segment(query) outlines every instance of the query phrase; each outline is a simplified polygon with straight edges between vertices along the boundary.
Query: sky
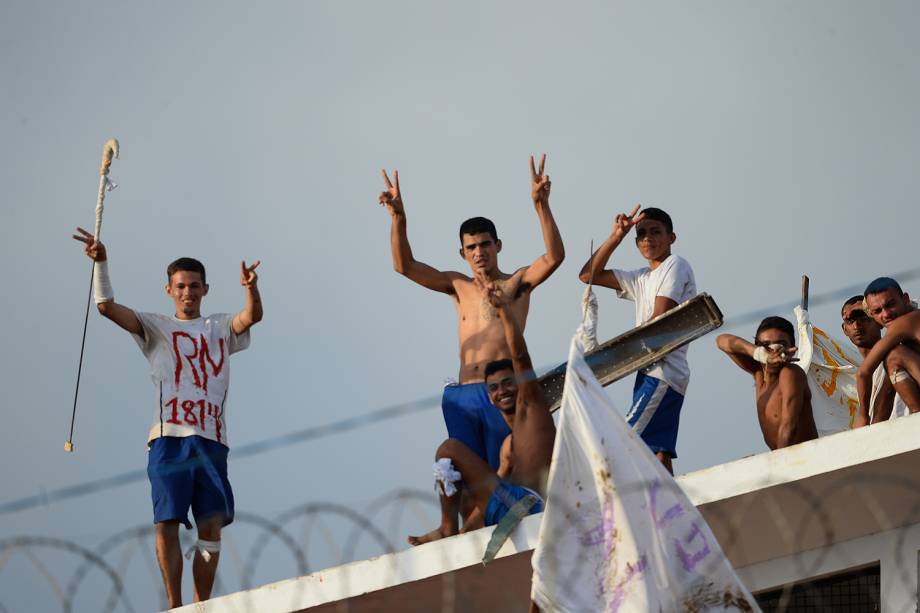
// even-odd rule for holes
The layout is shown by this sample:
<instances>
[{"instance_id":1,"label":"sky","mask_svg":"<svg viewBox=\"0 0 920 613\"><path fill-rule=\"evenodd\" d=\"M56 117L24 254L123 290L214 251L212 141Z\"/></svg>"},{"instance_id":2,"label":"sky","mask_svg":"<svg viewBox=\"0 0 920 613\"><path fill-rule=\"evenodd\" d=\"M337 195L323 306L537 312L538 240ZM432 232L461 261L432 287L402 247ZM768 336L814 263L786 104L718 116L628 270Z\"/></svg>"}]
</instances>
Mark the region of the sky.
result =
<instances>
[{"instance_id":1,"label":"sky","mask_svg":"<svg viewBox=\"0 0 920 613\"><path fill-rule=\"evenodd\" d=\"M0 431L0 504L146 467L144 440L156 403L146 361L129 335L91 311L72 454L61 451L69 429L90 265L70 233L78 224L91 229L102 143L117 136L123 149L110 174L120 186L107 196L103 233L116 300L138 310L170 313L164 267L177 256L197 256L208 268L207 312L236 312L243 304L238 262L258 259L265 318L252 332L251 349L233 356L228 418L234 448L423 399L422 409L391 419L229 461L238 510L271 519L310 501L334 503L369 516L400 546L405 533L433 528L434 507L392 494L400 488L431 493L430 459L445 434L437 399L445 379L458 375L456 319L450 298L418 287L391 269L388 214L377 205L381 168L398 169L415 258L441 269L468 270L458 254L457 227L468 216L493 218L504 244L499 265L509 271L528 264L544 251L530 196L528 155L546 153L553 211L566 247L566 261L534 294L526 336L535 363L548 367L563 361L578 320L582 285L576 277L591 248L608 236L615 215L639 204L667 209L675 221L675 252L692 263L699 290L710 293L728 318L794 301L804 272L814 294L863 285L876 276L916 269L920 147L919 4L910 1L708 2L271 2L5 2L0 11L0 168L8 233L0 243L6 279L2 300L9 341L0 356L4 427ZM711 333L690 346L691 381L683 409L675 470L681 474L765 451L754 411L752 381L718 352ZM140 481L0 516L0 540L23 536L59 538L93 550L115 533L151 525L148 483ZM11 611L55 608L55 593L26 555L0 561L0 605ZM147 611L159 587L149 550L106 557L125 571L135 609ZM633 326L633 306L599 287L599 338L608 339ZM341 561L344 524L332 518L308 548L313 569ZM71 553L34 547L49 574L66 584L76 564ZM259 562L255 584L295 575L292 557L278 554ZM839 300L812 309L815 324L839 335ZM611 259L618 268L638 268L644 263L629 241ZM241 521L227 530L242 544L255 540L253 526ZM98 595L81 588L74 610L98 610ZM631 380L607 388L621 408L629 402ZM229 555L223 591L238 589ZM363 543L354 556L381 553L373 543ZM756 321L726 331L750 337Z\"/></svg>"}]
</instances>

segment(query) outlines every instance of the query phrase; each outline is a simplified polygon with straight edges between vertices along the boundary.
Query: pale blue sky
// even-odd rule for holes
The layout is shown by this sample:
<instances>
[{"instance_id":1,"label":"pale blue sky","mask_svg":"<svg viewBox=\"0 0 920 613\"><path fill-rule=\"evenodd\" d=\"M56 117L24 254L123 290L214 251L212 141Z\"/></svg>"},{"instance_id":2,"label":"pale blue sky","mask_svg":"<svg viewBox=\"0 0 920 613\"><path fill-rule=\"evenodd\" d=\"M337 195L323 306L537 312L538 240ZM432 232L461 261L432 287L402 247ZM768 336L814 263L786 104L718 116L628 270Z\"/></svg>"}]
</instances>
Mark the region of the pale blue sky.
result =
<instances>
[{"instance_id":1,"label":"pale blue sky","mask_svg":"<svg viewBox=\"0 0 920 613\"><path fill-rule=\"evenodd\" d=\"M259 259L266 320L254 329L251 349L234 357L229 415L232 444L239 445L440 393L441 381L457 372L456 321L450 299L415 286L391 271L388 214L376 205L380 167L399 168L415 257L434 266L463 270L455 230L473 214L494 218L505 246L500 261L506 271L528 263L543 251L529 195L527 155L547 152L553 207L567 249L567 261L535 294L526 335L536 362L547 366L562 360L577 322L582 285L576 278L592 240L603 240L615 215L638 202L667 209L676 221L676 251L692 262L700 290L711 293L728 316L795 299L805 271L816 294L915 266L918 211L920 6L913 2L731 2L452 3L393 2L159 3L6 1L0 9L0 181L6 190L7 237L0 245L6 268L3 302L11 342L2 354L3 419L0 441L0 503L145 466L144 440L154 401L146 361L126 334L92 312L73 456L61 451L68 430L89 264L69 235L75 225L91 227L101 144L114 135L123 146L111 174L121 186L108 197L104 230L116 299L136 309L168 312L164 266L180 254L204 260L212 288L204 309L214 312L240 309L239 259ZM429 488L431 455L445 433L435 405L429 411L234 462L230 466L239 509L271 516L306 501L333 501L358 509L396 487ZM765 450L755 419L751 381L718 353L710 335L690 346L692 377L683 414L676 469L683 473ZM21 534L59 536L93 548L110 533L151 521L148 485L139 483L1 518L0 538ZM12 564L0 572L0 600L11 612L54 601L49 589L32 577L30 591L15 581L30 571ZM633 325L633 306L600 289L600 337L609 338ZM814 309L816 324L838 331L837 304ZM285 578L292 570L287 561L260 567L258 581ZM642 265L635 248L625 243L613 260L622 268ZM611 388L616 403L627 404L629 382ZM55 558L51 570L70 568Z\"/></svg>"}]
</instances>

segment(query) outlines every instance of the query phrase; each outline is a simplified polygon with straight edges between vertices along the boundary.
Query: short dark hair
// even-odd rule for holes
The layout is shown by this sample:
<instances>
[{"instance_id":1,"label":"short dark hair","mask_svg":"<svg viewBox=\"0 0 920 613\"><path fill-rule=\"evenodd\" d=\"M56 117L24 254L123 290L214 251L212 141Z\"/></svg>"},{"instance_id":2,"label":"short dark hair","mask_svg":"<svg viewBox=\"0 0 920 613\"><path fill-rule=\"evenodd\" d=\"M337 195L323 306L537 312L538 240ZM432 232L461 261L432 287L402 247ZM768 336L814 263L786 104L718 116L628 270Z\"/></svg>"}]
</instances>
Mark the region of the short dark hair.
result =
<instances>
[{"instance_id":1,"label":"short dark hair","mask_svg":"<svg viewBox=\"0 0 920 613\"><path fill-rule=\"evenodd\" d=\"M200 274L202 283L206 283L206 274L204 265L197 259L186 257L181 257L170 263L167 268L167 281L171 283L171 278L174 273L181 271L192 272L196 272Z\"/></svg>"},{"instance_id":2,"label":"short dark hair","mask_svg":"<svg viewBox=\"0 0 920 613\"><path fill-rule=\"evenodd\" d=\"M858 303L862 304L864 300L864 295L860 294L861 295L855 295L851 297L842 305L841 310L841 315L842 317L847 306L852 305L850 304Z\"/></svg>"},{"instance_id":3,"label":"short dark hair","mask_svg":"<svg viewBox=\"0 0 920 613\"><path fill-rule=\"evenodd\" d=\"M459 236L462 246L463 240L463 236L467 234L471 235L483 233L489 233L496 242L498 240L497 233L494 223L490 220L484 217L473 217L463 222L460 227L459 232Z\"/></svg>"},{"instance_id":4,"label":"short dark hair","mask_svg":"<svg viewBox=\"0 0 920 613\"><path fill-rule=\"evenodd\" d=\"M484 372L484 378L487 379L490 375L503 370L513 370L513 363L511 359L503 359L492 361L486 364Z\"/></svg>"},{"instance_id":5,"label":"short dark hair","mask_svg":"<svg viewBox=\"0 0 920 613\"><path fill-rule=\"evenodd\" d=\"M903 290L895 279L887 277L879 277L871 282L866 288L864 292L864 296L880 293L892 288L896 289L899 294L903 294Z\"/></svg>"},{"instance_id":6,"label":"short dark hair","mask_svg":"<svg viewBox=\"0 0 920 613\"><path fill-rule=\"evenodd\" d=\"M673 224L670 215L661 209L653 207L642 209L643 219L659 221L664 225L668 233L673 233Z\"/></svg>"},{"instance_id":7,"label":"short dark hair","mask_svg":"<svg viewBox=\"0 0 920 613\"><path fill-rule=\"evenodd\" d=\"M795 330L793 324L783 317L777 316L770 316L762 320L756 331L754 338L755 342L759 336L759 334L765 330L774 329L787 333L792 343L795 343Z\"/></svg>"}]
</instances>

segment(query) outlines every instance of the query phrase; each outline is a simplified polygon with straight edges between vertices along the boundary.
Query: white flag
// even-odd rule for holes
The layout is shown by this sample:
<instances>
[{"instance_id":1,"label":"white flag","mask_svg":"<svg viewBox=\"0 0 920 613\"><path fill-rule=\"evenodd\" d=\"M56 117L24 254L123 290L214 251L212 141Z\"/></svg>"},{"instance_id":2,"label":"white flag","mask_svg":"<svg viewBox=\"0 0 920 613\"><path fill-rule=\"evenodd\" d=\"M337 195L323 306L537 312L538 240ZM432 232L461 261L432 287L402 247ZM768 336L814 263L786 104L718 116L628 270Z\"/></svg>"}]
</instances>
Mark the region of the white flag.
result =
<instances>
[{"instance_id":1,"label":"white flag","mask_svg":"<svg viewBox=\"0 0 920 613\"><path fill-rule=\"evenodd\" d=\"M860 356L810 322L808 311L798 306L794 310L798 334L797 349L798 365L805 370L812 397L812 407L814 419L819 436L824 436L852 428L858 407L855 375L862 361Z\"/></svg>"},{"instance_id":2,"label":"white flag","mask_svg":"<svg viewBox=\"0 0 920 613\"><path fill-rule=\"evenodd\" d=\"M639 437L623 420L583 359L583 350L576 336L571 345L561 411L547 489L547 502L533 559L532 597L543 612L600 612L695 611L700 612L761 611L741 582L700 513Z\"/></svg>"}]
</instances>

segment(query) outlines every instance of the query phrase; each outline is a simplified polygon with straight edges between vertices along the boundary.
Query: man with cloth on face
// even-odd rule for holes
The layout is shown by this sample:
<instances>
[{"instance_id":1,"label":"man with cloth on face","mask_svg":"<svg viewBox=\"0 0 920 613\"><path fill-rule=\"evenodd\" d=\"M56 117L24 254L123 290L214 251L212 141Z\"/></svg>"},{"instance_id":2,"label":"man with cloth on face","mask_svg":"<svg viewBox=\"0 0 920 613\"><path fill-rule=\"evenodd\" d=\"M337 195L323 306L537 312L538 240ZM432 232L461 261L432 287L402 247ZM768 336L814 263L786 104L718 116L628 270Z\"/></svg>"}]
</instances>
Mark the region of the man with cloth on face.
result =
<instances>
[{"instance_id":1,"label":"man with cloth on face","mask_svg":"<svg viewBox=\"0 0 920 613\"><path fill-rule=\"evenodd\" d=\"M794 344L795 333L792 323L782 317L772 316L764 319L756 331L754 344L734 335L728 334L719 335L716 340L718 348L726 353L736 365L753 376L755 383L756 405L759 422L765 442L772 451L817 438L817 431L812 411L811 396L804 371L794 364L796 348Z\"/></svg>"}]
</instances>

